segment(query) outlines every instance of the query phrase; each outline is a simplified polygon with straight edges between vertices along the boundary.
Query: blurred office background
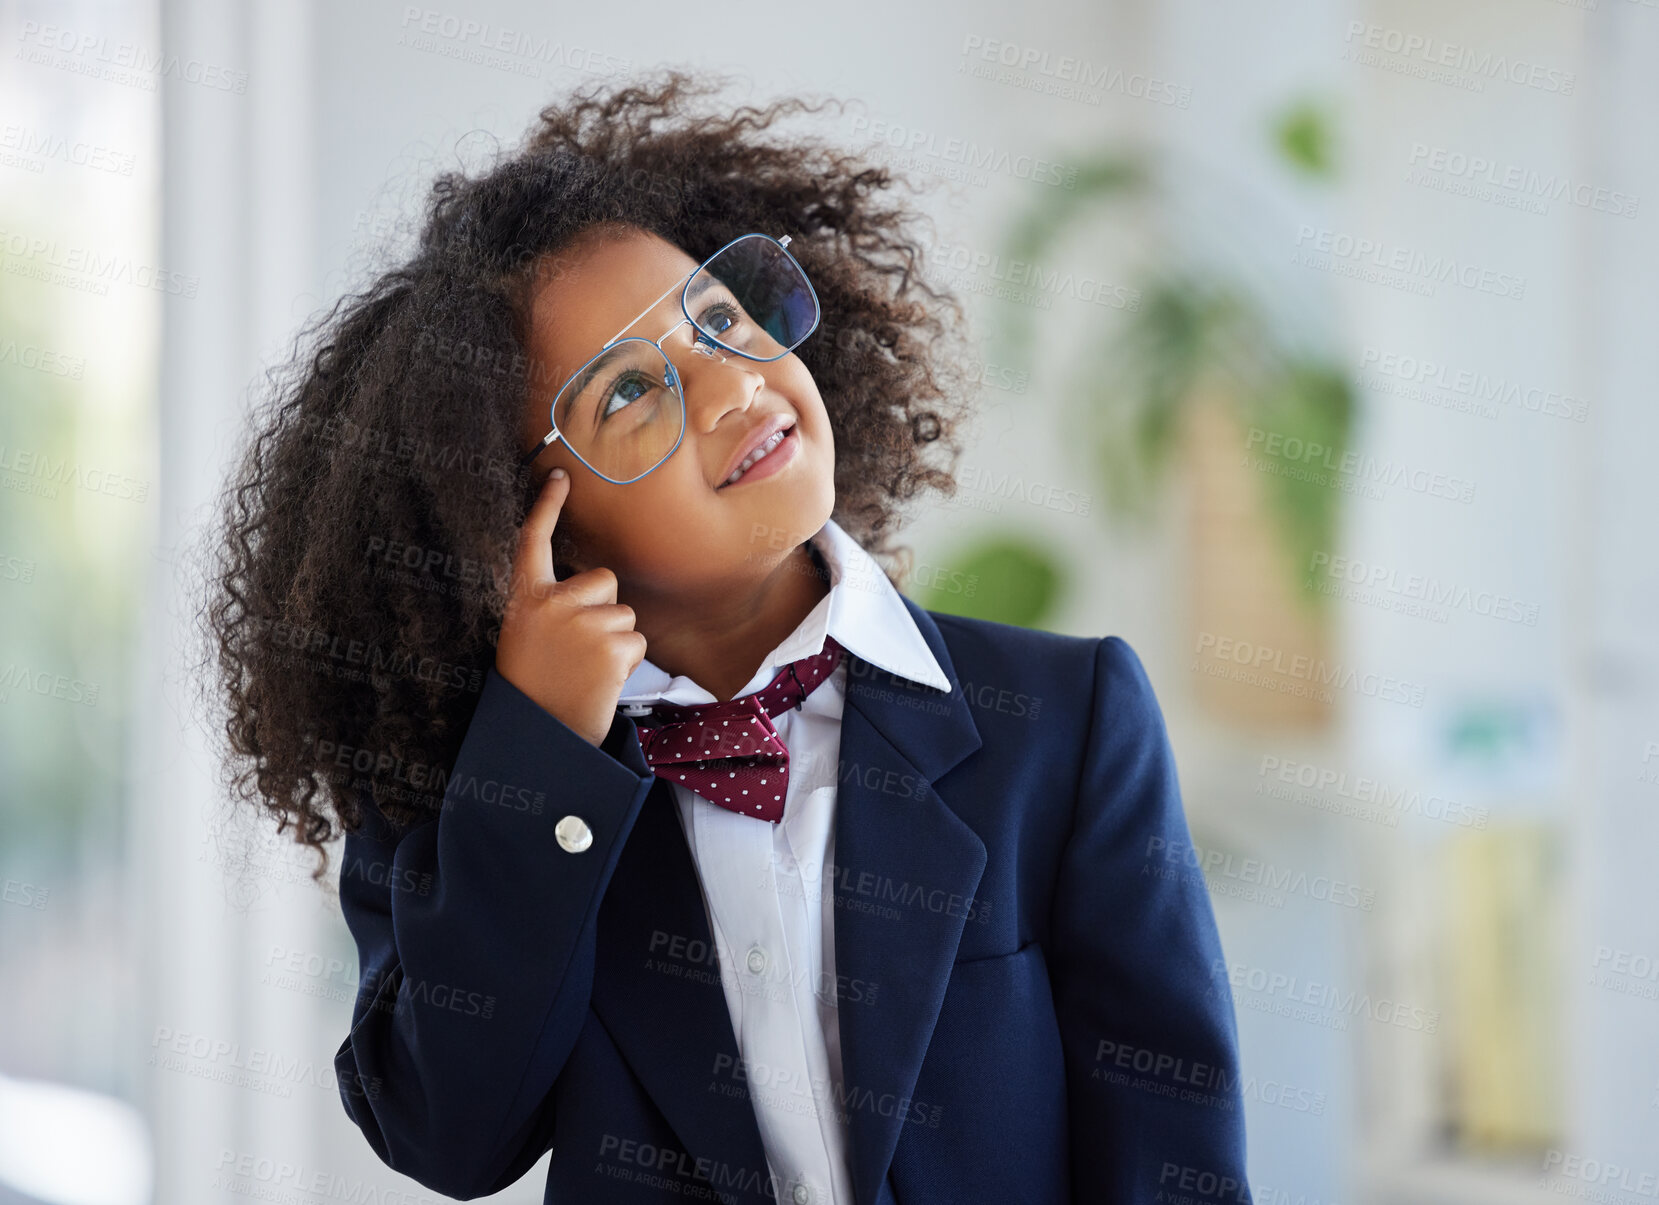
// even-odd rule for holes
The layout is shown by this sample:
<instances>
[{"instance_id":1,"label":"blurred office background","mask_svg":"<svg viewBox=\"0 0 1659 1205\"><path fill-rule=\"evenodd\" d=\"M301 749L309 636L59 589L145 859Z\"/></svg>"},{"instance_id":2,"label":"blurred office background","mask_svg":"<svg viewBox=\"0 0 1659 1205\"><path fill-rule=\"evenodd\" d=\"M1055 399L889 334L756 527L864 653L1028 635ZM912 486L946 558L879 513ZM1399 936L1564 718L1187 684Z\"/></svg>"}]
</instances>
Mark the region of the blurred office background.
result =
<instances>
[{"instance_id":1,"label":"blurred office background","mask_svg":"<svg viewBox=\"0 0 1659 1205\"><path fill-rule=\"evenodd\" d=\"M0 16L0 1072L0 1202L209 1203L325 1183L327 1193L429 1193L382 1167L341 1109L329 1061L348 1028L357 957L336 905L284 846L226 814L185 666L187 559L259 381L303 323L404 241L432 173L517 141L539 107L576 87L674 63L737 72L752 103L790 92L851 102L799 127L884 159L925 186L937 280L965 297L982 351L980 417L955 498L917 511L906 592L929 607L1130 642L1146 664L1170 727L1195 846L1178 863L1210 884L1242 1039L1251 1176L1259 1202L1458 1203L1649 1199L1659 1159L1659 557L1655 555L1659 277L1659 9L1649 0L1355 0L1227 6L1184 0L897 6L853 0L830 15L774 6L609 8L494 0L462 6L185 0L1 1ZM539 1201L539 1169L499 1199Z\"/></svg>"}]
</instances>

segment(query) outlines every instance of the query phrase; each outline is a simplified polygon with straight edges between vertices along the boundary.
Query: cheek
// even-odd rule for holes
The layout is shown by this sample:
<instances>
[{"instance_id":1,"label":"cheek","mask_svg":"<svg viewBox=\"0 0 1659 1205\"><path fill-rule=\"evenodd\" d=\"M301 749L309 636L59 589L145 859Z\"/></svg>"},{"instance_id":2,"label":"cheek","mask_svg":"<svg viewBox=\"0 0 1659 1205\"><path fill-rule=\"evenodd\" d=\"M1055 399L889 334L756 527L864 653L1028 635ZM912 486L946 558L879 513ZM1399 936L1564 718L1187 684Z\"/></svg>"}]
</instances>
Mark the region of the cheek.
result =
<instances>
[{"instance_id":1,"label":"cheek","mask_svg":"<svg viewBox=\"0 0 1659 1205\"><path fill-rule=\"evenodd\" d=\"M585 468L578 466L566 469L572 476L573 484L555 524L555 535L561 534L576 544L586 558L593 559L614 543L613 515L626 513L597 481L583 479L591 476Z\"/></svg>"},{"instance_id":2,"label":"cheek","mask_svg":"<svg viewBox=\"0 0 1659 1205\"><path fill-rule=\"evenodd\" d=\"M604 509L593 515L594 544L612 550L615 561L636 566L650 566L680 560L699 551L702 535L708 528L709 487L700 480L683 481L665 478L657 488L645 490L638 483L608 490ZM657 469L657 474L665 473L666 467Z\"/></svg>"},{"instance_id":3,"label":"cheek","mask_svg":"<svg viewBox=\"0 0 1659 1205\"><path fill-rule=\"evenodd\" d=\"M823 403L812 394L807 400L802 402L798 411L799 421L823 451L830 452L833 446L833 438L829 417Z\"/></svg>"}]
</instances>

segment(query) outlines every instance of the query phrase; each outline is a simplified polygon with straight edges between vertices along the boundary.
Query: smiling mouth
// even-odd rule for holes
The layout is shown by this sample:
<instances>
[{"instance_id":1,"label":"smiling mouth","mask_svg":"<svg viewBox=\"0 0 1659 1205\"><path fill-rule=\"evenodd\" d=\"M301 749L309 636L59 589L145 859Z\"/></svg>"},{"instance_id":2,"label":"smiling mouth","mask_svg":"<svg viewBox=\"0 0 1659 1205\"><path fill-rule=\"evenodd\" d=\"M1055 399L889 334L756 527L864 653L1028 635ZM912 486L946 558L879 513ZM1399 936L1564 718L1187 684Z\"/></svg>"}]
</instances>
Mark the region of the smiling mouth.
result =
<instances>
[{"instance_id":1,"label":"smiling mouth","mask_svg":"<svg viewBox=\"0 0 1659 1205\"><path fill-rule=\"evenodd\" d=\"M766 441L738 467L730 477L719 485L716 489L723 489L740 481L749 470L762 462L796 432L796 423L776 433Z\"/></svg>"}]
</instances>

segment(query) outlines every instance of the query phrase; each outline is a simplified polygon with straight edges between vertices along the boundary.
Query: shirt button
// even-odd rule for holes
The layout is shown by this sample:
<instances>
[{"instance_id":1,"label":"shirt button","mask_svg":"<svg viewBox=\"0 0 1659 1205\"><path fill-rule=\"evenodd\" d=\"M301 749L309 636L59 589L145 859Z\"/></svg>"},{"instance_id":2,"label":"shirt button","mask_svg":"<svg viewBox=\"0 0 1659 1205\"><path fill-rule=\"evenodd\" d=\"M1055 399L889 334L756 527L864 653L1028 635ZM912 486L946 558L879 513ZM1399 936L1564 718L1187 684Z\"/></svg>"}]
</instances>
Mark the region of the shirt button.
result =
<instances>
[{"instance_id":1,"label":"shirt button","mask_svg":"<svg viewBox=\"0 0 1659 1205\"><path fill-rule=\"evenodd\" d=\"M762 947L756 945L751 947L747 954L746 965L751 972L758 975L765 971L767 964L767 955Z\"/></svg>"},{"instance_id":2,"label":"shirt button","mask_svg":"<svg viewBox=\"0 0 1659 1205\"><path fill-rule=\"evenodd\" d=\"M557 823L555 831L558 842L566 852L579 853L590 847L592 843L592 834L588 825L579 816L567 815Z\"/></svg>"},{"instance_id":3,"label":"shirt button","mask_svg":"<svg viewBox=\"0 0 1659 1205\"><path fill-rule=\"evenodd\" d=\"M810 1190L805 1183L797 1183L794 1188L792 1195L795 1205L808 1205L812 1195Z\"/></svg>"}]
</instances>

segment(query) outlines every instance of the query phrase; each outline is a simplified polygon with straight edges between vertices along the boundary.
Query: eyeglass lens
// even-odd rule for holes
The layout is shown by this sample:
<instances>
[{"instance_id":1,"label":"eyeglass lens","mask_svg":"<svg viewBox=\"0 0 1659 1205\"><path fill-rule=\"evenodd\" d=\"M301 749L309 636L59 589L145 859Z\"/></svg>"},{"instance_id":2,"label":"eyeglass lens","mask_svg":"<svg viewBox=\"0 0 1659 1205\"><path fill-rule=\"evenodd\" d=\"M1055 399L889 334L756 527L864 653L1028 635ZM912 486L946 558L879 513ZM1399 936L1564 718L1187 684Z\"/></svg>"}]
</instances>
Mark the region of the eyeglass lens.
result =
<instances>
[{"instance_id":1,"label":"eyeglass lens","mask_svg":"<svg viewBox=\"0 0 1659 1205\"><path fill-rule=\"evenodd\" d=\"M571 449L596 471L613 480L626 482L645 474L662 462L677 446L683 432L684 408L677 377L657 345L637 337L616 343L583 368L562 390L553 408L553 421ZM701 268L685 286L684 307L698 331L726 349L759 361L777 359L794 348L814 329L819 315L816 297L801 269L775 241L757 234L737 240Z\"/></svg>"}]
</instances>

